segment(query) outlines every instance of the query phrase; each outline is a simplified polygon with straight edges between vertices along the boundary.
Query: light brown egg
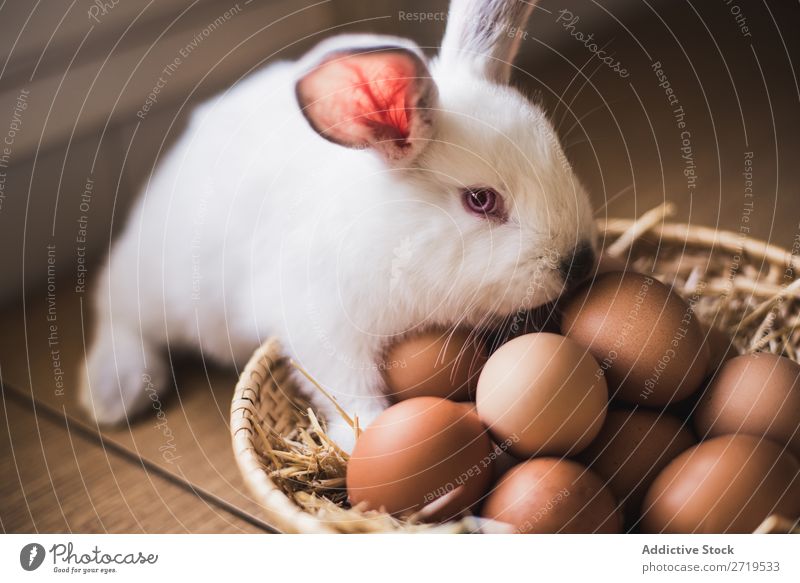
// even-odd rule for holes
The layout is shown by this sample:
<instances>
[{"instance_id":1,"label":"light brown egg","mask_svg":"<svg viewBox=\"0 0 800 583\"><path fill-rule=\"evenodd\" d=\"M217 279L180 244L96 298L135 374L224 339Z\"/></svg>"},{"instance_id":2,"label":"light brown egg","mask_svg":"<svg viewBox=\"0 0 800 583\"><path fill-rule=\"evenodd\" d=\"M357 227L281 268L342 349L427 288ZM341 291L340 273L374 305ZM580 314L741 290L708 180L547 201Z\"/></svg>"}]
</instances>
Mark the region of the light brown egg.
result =
<instances>
[{"instance_id":1,"label":"light brown egg","mask_svg":"<svg viewBox=\"0 0 800 583\"><path fill-rule=\"evenodd\" d=\"M607 485L626 510L626 515L633 521L637 518L642 499L655 478L676 456L696 443L691 431L676 418L660 412L639 409L635 411L625 410L610 410L598 436L581 455L580 460L605 480Z\"/></svg>"},{"instance_id":2,"label":"light brown egg","mask_svg":"<svg viewBox=\"0 0 800 583\"><path fill-rule=\"evenodd\" d=\"M484 517L512 525L517 533L619 533L621 528L621 522L614 498L604 486L600 478L580 464L570 460L555 458L537 458L517 465L504 475L487 498L482 511Z\"/></svg>"},{"instance_id":3,"label":"light brown egg","mask_svg":"<svg viewBox=\"0 0 800 583\"><path fill-rule=\"evenodd\" d=\"M767 437L790 448L796 456L800 456L800 365L790 359L767 353L755 353L736 357L724 364L702 396L694 418L696 430L700 436L714 436L733 433L740 433Z\"/></svg>"},{"instance_id":4,"label":"light brown egg","mask_svg":"<svg viewBox=\"0 0 800 583\"><path fill-rule=\"evenodd\" d=\"M490 485L492 476L490 439L476 414L463 404L435 397L418 397L394 405L383 412L359 437L347 466L347 489L351 504L361 504L370 509L383 509L400 517L422 511L426 520L444 520L455 517L472 507L484 494Z\"/></svg>"},{"instance_id":5,"label":"light brown egg","mask_svg":"<svg viewBox=\"0 0 800 583\"><path fill-rule=\"evenodd\" d=\"M606 383L595 360L585 350L569 339L551 333L535 333L516 338L500 347L489 359L479 379L476 402L479 415L498 443L508 442L508 451L519 457L576 453L585 448L598 433L605 418L608 397Z\"/></svg>"},{"instance_id":6,"label":"light brown egg","mask_svg":"<svg viewBox=\"0 0 800 583\"><path fill-rule=\"evenodd\" d=\"M467 329L458 329L452 332L440 330L435 330L403 339L388 348L383 366L384 376L391 396L398 401L423 396L433 396L460 401L464 401L474 398L478 377L487 357L487 350L483 343Z\"/></svg>"},{"instance_id":7,"label":"light brown egg","mask_svg":"<svg viewBox=\"0 0 800 583\"><path fill-rule=\"evenodd\" d=\"M578 289L563 305L562 332L589 350L605 372L612 396L627 402L650 406L661 406L687 397L699 388L708 368L709 352L696 319L686 302L654 278L642 274L613 272L602 275Z\"/></svg>"},{"instance_id":8,"label":"light brown egg","mask_svg":"<svg viewBox=\"0 0 800 583\"><path fill-rule=\"evenodd\" d=\"M649 533L750 533L768 516L774 513L793 519L800 517L800 463L790 454L773 441L746 435L726 435L703 442L682 453L661 472L648 491L643 504L642 530Z\"/></svg>"}]
</instances>

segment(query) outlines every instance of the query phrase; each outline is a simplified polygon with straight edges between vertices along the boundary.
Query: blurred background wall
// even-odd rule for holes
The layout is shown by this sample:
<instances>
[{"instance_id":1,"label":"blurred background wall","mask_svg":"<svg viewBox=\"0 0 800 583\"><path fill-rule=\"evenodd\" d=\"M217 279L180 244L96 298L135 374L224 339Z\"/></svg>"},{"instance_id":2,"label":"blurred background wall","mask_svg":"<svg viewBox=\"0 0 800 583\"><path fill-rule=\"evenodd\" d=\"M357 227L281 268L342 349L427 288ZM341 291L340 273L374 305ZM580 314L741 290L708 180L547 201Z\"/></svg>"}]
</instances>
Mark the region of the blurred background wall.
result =
<instances>
[{"instance_id":1,"label":"blurred background wall","mask_svg":"<svg viewBox=\"0 0 800 583\"><path fill-rule=\"evenodd\" d=\"M342 32L373 31L412 37L433 55L444 28L445 1L196 0L79 0L75 2L7 0L0 9L0 301L20 300L23 288L37 294L48 275L59 274L59 285L75 289L105 251L158 156L173 142L193 104L225 88L252 70L277 59L294 58L326 36ZM752 201L752 235L791 247L800 223L800 98L796 67L800 54L800 9L797 2L624 0L543 0L524 34L515 82L544 105L554 119L569 157L592 194L599 216L634 216L666 199L677 203L679 219L739 230L746 205ZM598 60L593 42L619 65L611 66Z\"/></svg>"}]
</instances>

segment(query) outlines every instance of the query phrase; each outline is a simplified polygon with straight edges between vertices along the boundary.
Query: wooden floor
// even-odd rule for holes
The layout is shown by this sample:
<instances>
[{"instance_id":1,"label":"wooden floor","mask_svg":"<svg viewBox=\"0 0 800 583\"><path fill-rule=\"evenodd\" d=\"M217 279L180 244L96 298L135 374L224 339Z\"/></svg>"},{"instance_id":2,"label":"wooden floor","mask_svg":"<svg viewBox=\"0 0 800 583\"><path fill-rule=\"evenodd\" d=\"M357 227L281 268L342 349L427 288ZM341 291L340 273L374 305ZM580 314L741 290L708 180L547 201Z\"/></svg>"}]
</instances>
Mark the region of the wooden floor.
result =
<instances>
[{"instance_id":1,"label":"wooden floor","mask_svg":"<svg viewBox=\"0 0 800 583\"><path fill-rule=\"evenodd\" d=\"M232 453L227 421L235 372L205 371L197 362L178 366L177 394L163 403L166 418L158 428L155 414L135 420L126 428L101 430L87 422L76 406L74 387L83 352L82 305L79 296L59 294L56 315L60 362L66 382L62 392L56 384L49 334L48 309L43 299L30 298L23 312L21 306L7 308L2 316L3 332L0 342L0 369L2 381L2 425L8 428L0 433L0 528L7 532L270 532L270 528L259 516L259 508L244 489Z\"/></svg>"}]
</instances>

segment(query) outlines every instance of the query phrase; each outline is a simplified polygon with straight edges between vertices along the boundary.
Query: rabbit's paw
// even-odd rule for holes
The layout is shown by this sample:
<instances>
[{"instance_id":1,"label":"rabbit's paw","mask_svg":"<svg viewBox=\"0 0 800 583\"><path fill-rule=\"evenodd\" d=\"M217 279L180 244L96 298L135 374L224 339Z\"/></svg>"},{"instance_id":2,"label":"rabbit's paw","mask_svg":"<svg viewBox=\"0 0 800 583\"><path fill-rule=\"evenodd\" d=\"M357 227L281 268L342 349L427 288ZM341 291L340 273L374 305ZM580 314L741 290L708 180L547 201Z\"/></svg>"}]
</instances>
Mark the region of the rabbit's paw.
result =
<instances>
[{"instance_id":1,"label":"rabbit's paw","mask_svg":"<svg viewBox=\"0 0 800 583\"><path fill-rule=\"evenodd\" d=\"M101 334L91 347L80 376L79 401L84 410L100 425L116 425L141 412L151 403L159 403L167 381L166 367L162 356L158 350L148 347L137 333L127 330L115 330L112 344L110 336Z\"/></svg>"}]
</instances>

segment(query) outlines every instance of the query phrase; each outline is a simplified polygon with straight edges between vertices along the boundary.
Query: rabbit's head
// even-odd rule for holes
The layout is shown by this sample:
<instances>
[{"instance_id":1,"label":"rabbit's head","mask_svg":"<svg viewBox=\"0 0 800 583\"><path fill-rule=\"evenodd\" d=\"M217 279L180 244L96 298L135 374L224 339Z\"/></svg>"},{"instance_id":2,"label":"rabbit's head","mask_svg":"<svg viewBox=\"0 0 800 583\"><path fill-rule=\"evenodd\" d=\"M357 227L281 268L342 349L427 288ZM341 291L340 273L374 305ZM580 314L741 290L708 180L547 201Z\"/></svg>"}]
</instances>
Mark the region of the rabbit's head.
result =
<instances>
[{"instance_id":1,"label":"rabbit's head","mask_svg":"<svg viewBox=\"0 0 800 583\"><path fill-rule=\"evenodd\" d=\"M384 225L386 238L406 233L408 246L419 250L403 277L408 287L428 299L426 305L448 306L471 323L536 307L555 298L564 288L588 275L595 262L595 229L587 195L571 169L552 126L541 108L508 85L512 63L533 3L516 0L453 0L440 56L429 64L419 47L408 41L391 37L351 36L327 40L308 56L296 86L297 99L310 125L324 138L347 147L368 149L379 156L392 176L392 196L422 202L391 218L395 229Z\"/></svg>"}]
</instances>

